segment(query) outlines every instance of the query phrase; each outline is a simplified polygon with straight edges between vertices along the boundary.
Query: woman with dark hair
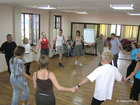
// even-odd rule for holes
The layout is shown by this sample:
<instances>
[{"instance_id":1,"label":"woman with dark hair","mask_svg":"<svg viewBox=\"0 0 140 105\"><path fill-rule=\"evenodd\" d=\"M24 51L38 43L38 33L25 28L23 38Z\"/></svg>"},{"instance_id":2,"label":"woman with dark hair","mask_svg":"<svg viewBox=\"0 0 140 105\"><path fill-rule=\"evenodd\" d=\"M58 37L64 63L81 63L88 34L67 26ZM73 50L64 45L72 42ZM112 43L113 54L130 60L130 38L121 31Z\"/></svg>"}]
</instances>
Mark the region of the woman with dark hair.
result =
<instances>
[{"instance_id":1,"label":"woman with dark hair","mask_svg":"<svg viewBox=\"0 0 140 105\"><path fill-rule=\"evenodd\" d=\"M53 49L48 39L47 38L46 33L44 32L41 33L42 38L40 39L37 47L36 52L36 54L38 50L41 46L40 54L41 52L41 55L47 55L48 57L49 53L49 47L52 51Z\"/></svg>"},{"instance_id":2,"label":"woman with dark hair","mask_svg":"<svg viewBox=\"0 0 140 105\"><path fill-rule=\"evenodd\" d=\"M60 86L58 82L57 81L56 77L55 77L54 73L48 71L46 68L48 68L49 60L47 56L45 55L41 55L39 61L40 70L38 70L38 71L34 73L33 78L33 85L36 90L35 98L36 102L36 105L55 105L55 98L53 90L53 85L55 86L57 90L62 91L68 91L73 93L75 92L75 88L67 88Z\"/></svg>"},{"instance_id":3,"label":"woman with dark hair","mask_svg":"<svg viewBox=\"0 0 140 105\"><path fill-rule=\"evenodd\" d=\"M78 65L82 67L83 66L81 62L80 61L80 56L84 55L83 54L83 51L82 42L87 44L90 45L88 43L84 41L82 37L80 36L80 32L78 29L76 32L76 38L74 39L72 45L71 43L71 48L73 45L75 41L75 54L76 56L75 65Z\"/></svg>"},{"instance_id":4,"label":"woman with dark hair","mask_svg":"<svg viewBox=\"0 0 140 105\"><path fill-rule=\"evenodd\" d=\"M131 90L130 95L130 99L132 99L134 104L135 105L139 105L138 101L138 97L140 92L140 60L138 60L136 66L134 70L125 80L126 81L135 76L134 82L132 87ZM140 55L137 56L140 57Z\"/></svg>"},{"instance_id":5,"label":"woman with dark hair","mask_svg":"<svg viewBox=\"0 0 140 105\"><path fill-rule=\"evenodd\" d=\"M23 57L25 50L25 48L21 46L17 46L14 52L14 56L11 59L9 63L10 63L10 69L11 73L10 78L10 82L13 88L13 96L12 100L11 105L18 105L18 101L20 93L20 90L24 91L23 92L21 98L22 102L23 101L25 102L21 105L28 105L28 102L29 90L26 78L30 79L31 80L33 79L25 73L24 70L24 63L21 59L21 57Z\"/></svg>"},{"instance_id":6,"label":"woman with dark hair","mask_svg":"<svg viewBox=\"0 0 140 105\"><path fill-rule=\"evenodd\" d=\"M137 62L136 61L136 57L139 52L139 50L137 48L137 44L133 42L132 44L131 42L132 50L130 53L127 54L131 54L131 64L128 66L126 76L127 78L131 73L132 72L133 72L135 68Z\"/></svg>"}]
</instances>

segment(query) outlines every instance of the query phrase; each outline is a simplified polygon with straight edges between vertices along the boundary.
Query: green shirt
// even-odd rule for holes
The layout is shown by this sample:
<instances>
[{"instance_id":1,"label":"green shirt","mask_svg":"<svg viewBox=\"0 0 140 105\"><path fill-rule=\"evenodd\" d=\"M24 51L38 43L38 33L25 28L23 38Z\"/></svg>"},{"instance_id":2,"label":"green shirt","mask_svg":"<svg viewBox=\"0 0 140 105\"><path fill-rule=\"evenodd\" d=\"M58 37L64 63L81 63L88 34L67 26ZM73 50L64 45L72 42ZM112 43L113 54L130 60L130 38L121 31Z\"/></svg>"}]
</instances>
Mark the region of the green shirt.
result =
<instances>
[{"instance_id":1,"label":"green shirt","mask_svg":"<svg viewBox=\"0 0 140 105\"><path fill-rule=\"evenodd\" d=\"M106 42L106 40L104 39L97 38L95 42L97 45L97 51L102 52L103 52L103 49Z\"/></svg>"}]
</instances>

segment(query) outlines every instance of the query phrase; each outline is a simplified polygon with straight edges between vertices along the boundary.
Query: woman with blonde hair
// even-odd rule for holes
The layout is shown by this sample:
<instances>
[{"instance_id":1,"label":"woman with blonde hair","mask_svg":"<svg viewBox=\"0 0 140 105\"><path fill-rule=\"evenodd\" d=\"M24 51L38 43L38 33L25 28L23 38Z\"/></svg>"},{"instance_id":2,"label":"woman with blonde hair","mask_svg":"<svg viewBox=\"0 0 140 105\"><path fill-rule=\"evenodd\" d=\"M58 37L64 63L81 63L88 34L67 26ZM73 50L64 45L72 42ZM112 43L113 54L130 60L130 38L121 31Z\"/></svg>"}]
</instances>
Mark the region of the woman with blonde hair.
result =
<instances>
[{"instance_id":1,"label":"woman with blonde hair","mask_svg":"<svg viewBox=\"0 0 140 105\"><path fill-rule=\"evenodd\" d=\"M53 50L51 45L49 41L45 32L43 32L41 33L42 37L39 41L36 51L36 54L38 50L41 46L40 54L41 52L41 55L47 55L48 57L49 53L49 47L52 51Z\"/></svg>"},{"instance_id":2,"label":"woman with blonde hair","mask_svg":"<svg viewBox=\"0 0 140 105\"><path fill-rule=\"evenodd\" d=\"M49 60L47 56L45 55L41 55L39 60L39 64L40 68L37 72L34 73L33 78L33 85L36 90L35 98L36 102L36 105L55 105L55 98L53 90L53 86L55 86L58 91L64 91L73 92L74 94L75 90L74 88L67 88L60 86L53 72L49 72L46 68L48 68Z\"/></svg>"}]
</instances>

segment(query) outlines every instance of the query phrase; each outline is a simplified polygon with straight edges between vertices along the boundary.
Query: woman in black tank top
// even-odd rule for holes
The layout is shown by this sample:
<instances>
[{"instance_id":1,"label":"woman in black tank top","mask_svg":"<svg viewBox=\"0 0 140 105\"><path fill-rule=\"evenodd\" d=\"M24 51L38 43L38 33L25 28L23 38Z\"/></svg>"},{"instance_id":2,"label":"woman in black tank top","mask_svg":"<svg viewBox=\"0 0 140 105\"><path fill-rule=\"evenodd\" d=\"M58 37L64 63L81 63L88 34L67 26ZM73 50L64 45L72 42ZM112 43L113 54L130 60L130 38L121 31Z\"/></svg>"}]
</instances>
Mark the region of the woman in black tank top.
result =
<instances>
[{"instance_id":1,"label":"woman in black tank top","mask_svg":"<svg viewBox=\"0 0 140 105\"><path fill-rule=\"evenodd\" d=\"M36 105L55 105L55 98L53 90L53 85L55 86L57 90L62 91L68 91L73 93L75 92L75 88L67 88L60 86L56 79L55 75L53 74L55 73L50 72L46 69L48 66L48 57L44 55L41 55L40 60L39 58L39 62L40 70L34 73L33 78L33 83L34 87L36 90L35 98L36 102Z\"/></svg>"}]
</instances>

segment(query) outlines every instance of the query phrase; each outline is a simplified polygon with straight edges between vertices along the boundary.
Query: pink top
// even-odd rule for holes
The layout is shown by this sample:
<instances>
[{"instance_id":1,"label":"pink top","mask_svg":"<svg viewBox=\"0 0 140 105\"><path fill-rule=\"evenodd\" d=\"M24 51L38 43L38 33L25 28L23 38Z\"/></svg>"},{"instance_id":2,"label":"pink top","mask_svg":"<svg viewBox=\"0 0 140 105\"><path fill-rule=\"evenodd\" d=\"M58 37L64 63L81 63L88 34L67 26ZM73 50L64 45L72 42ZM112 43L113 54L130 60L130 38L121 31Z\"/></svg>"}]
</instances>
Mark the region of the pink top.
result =
<instances>
[{"instance_id":1,"label":"pink top","mask_svg":"<svg viewBox=\"0 0 140 105\"><path fill-rule=\"evenodd\" d=\"M75 40L76 41L75 45L82 45L81 41L82 41L81 37L78 38L77 36Z\"/></svg>"}]
</instances>

